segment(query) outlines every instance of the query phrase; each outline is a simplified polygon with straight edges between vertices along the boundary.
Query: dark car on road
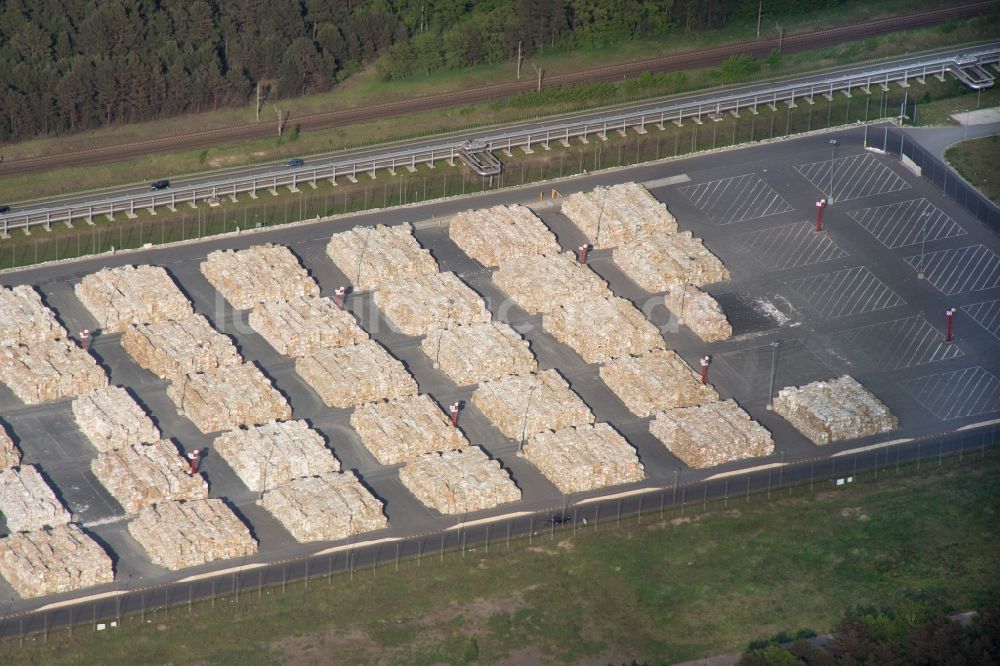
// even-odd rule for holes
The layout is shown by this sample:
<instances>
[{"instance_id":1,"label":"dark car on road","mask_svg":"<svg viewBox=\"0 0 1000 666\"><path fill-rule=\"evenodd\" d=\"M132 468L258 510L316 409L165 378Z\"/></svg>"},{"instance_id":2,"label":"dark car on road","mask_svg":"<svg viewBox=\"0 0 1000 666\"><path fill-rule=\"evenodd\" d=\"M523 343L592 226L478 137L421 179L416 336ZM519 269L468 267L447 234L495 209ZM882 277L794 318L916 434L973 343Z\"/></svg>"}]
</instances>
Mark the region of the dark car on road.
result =
<instances>
[{"instance_id":1,"label":"dark car on road","mask_svg":"<svg viewBox=\"0 0 1000 666\"><path fill-rule=\"evenodd\" d=\"M152 190L161 190L169 188L170 184L169 180L161 179L162 180L157 180L151 183L150 188Z\"/></svg>"},{"instance_id":2,"label":"dark car on road","mask_svg":"<svg viewBox=\"0 0 1000 666\"><path fill-rule=\"evenodd\" d=\"M5 204L0 204L0 214L6 213L10 211L10 206Z\"/></svg>"},{"instance_id":3,"label":"dark car on road","mask_svg":"<svg viewBox=\"0 0 1000 666\"><path fill-rule=\"evenodd\" d=\"M290 168L294 168L303 166L304 162L303 158L293 158L286 161L286 167Z\"/></svg>"}]
</instances>

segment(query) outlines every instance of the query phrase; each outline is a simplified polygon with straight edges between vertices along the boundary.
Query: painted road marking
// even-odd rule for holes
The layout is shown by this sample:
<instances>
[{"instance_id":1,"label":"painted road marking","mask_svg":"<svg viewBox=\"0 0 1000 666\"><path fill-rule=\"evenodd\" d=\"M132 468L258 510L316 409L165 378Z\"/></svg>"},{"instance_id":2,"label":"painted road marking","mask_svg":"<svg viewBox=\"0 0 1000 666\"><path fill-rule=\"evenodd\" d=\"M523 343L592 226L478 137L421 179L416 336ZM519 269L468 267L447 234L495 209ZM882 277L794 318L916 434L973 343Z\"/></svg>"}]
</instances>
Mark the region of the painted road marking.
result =
<instances>
[{"instance_id":1,"label":"painted road marking","mask_svg":"<svg viewBox=\"0 0 1000 666\"><path fill-rule=\"evenodd\" d=\"M130 590L120 590L96 594L84 597L79 597L58 602L51 603L40 607L31 611L32 613L36 613L48 611L67 606L80 604L123 595L128 594Z\"/></svg>"},{"instance_id":2,"label":"painted road marking","mask_svg":"<svg viewBox=\"0 0 1000 666\"><path fill-rule=\"evenodd\" d=\"M954 343L945 342L944 333L936 329L921 314L910 317L877 323L843 331L840 335L850 344L850 350L855 350L877 369L885 371L902 369L964 356L964 352Z\"/></svg>"},{"instance_id":3,"label":"painted road marking","mask_svg":"<svg viewBox=\"0 0 1000 666\"><path fill-rule=\"evenodd\" d=\"M985 290L1000 285L1000 259L994 251L980 244L959 248L953 248L927 253L923 256L923 271L928 282L944 294L948 295ZM921 255L915 255L904 258L907 263L916 270L921 268Z\"/></svg>"},{"instance_id":4,"label":"painted road marking","mask_svg":"<svg viewBox=\"0 0 1000 666\"><path fill-rule=\"evenodd\" d=\"M835 453L833 453L831 457L837 457L855 454L899 444L907 443L914 440L911 438L903 438L879 443Z\"/></svg>"},{"instance_id":5,"label":"painted road marking","mask_svg":"<svg viewBox=\"0 0 1000 666\"><path fill-rule=\"evenodd\" d=\"M948 420L1000 411L1000 379L980 366L976 366L948 372L933 374L901 381L900 385L924 407L941 420Z\"/></svg>"},{"instance_id":6,"label":"painted road marking","mask_svg":"<svg viewBox=\"0 0 1000 666\"><path fill-rule=\"evenodd\" d=\"M842 249L826 234L816 233L814 225L809 222L799 222L744 234L739 237L743 244L760 264L772 270L781 270L816 264L848 256L847 252Z\"/></svg>"},{"instance_id":7,"label":"painted road marking","mask_svg":"<svg viewBox=\"0 0 1000 666\"><path fill-rule=\"evenodd\" d=\"M252 570L270 565L272 563L253 563L255 564L244 565L221 570L207 572L186 577L177 581L177 583L192 582L204 579L210 578Z\"/></svg>"},{"instance_id":8,"label":"painted road marking","mask_svg":"<svg viewBox=\"0 0 1000 666\"><path fill-rule=\"evenodd\" d=\"M615 494L583 499L575 503L576 506L597 502L628 497L641 494L646 494L666 490L668 487L652 487L627 491Z\"/></svg>"},{"instance_id":9,"label":"painted road marking","mask_svg":"<svg viewBox=\"0 0 1000 666\"><path fill-rule=\"evenodd\" d=\"M524 516L533 515L533 512L527 511L521 511L472 521L464 522L451 526L447 527L445 531L451 531L474 526L505 520L513 519Z\"/></svg>"},{"instance_id":10,"label":"painted road marking","mask_svg":"<svg viewBox=\"0 0 1000 666\"><path fill-rule=\"evenodd\" d=\"M960 309L967 314L982 327L995 337L1000 339L1000 299L993 299L995 300L981 302L963 306Z\"/></svg>"},{"instance_id":11,"label":"painted road marking","mask_svg":"<svg viewBox=\"0 0 1000 666\"><path fill-rule=\"evenodd\" d=\"M740 475L747 475L754 472L782 467L789 463L771 463L763 465L720 473L707 477L704 481L710 481L723 478Z\"/></svg>"},{"instance_id":12,"label":"painted road marking","mask_svg":"<svg viewBox=\"0 0 1000 666\"><path fill-rule=\"evenodd\" d=\"M910 185L870 153L845 156L830 160L796 166L796 170L822 193L831 199L831 203L847 201L907 189Z\"/></svg>"},{"instance_id":13,"label":"painted road marking","mask_svg":"<svg viewBox=\"0 0 1000 666\"><path fill-rule=\"evenodd\" d=\"M824 317L828 319L881 310L906 304L906 301L894 292L866 268L861 266L787 281L786 284Z\"/></svg>"},{"instance_id":14,"label":"painted road marking","mask_svg":"<svg viewBox=\"0 0 1000 666\"><path fill-rule=\"evenodd\" d=\"M396 542L402 539L398 537L394 537L348 544L328 548L314 553L311 557L335 553L347 550L367 547L380 544Z\"/></svg>"},{"instance_id":15,"label":"painted road marking","mask_svg":"<svg viewBox=\"0 0 1000 666\"><path fill-rule=\"evenodd\" d=\"M690 177L686 174L681 174L679 175L673 176L642 182L641 184L648 189L649 189L690 182Z\"/></svg>"},{"instance_id":16,"label":"painted road marking","mask_svg":"<svg viewBox=\"0 0 1000 666\"><path fill-rule=\"evenodd\" d=\"M991 425L1000 424L1000 419L991 419L993 420L988 420L965 425L956 429L956 432L969 430L979 428L984 426Z\"/></svg>"},{"instance_id":17,"label":"painted road marking","mask_svg":"<svg viewBox=\"0 0 1000 666\"><path fill-rule=\"evenodd\" d=\"M794 209L783 198L754 173L678 188L686 196L713 221L723 225L755 219L786 212Z\"/></svg>"},{"instance_id":18,"label":"painted road marking","mask_svg":"<svg viewBox=\"0 0 1000 666\"><path fill-rule=\"evenodd\" d=\"M965 230L951 218L924 198L851 211L847 214L886 247L890 249L920 244L925 241L933 241L967 234Z\"/></svg>"}]
</instances>

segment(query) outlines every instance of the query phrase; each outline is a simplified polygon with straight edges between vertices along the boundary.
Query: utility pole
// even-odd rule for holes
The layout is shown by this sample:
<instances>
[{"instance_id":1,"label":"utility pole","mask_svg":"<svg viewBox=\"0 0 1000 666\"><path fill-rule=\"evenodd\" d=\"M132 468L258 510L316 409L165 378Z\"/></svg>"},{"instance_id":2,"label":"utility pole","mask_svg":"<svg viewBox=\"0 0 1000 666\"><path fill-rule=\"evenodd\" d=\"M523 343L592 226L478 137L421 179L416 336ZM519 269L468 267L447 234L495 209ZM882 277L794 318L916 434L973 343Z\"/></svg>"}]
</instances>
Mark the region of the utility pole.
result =
<instances>
[{"instance_id":1,"label":"utility pole","mask_svg":"<svg viewBox=\"0 0 1000 666\"><path fill-rule=\"evenodd\" d=\"M780 54L782 50L783 33L783 29L776 21L776 27L779 33L779 37L778 52Z\"/></svg>"},{"instance_id":2,"label":"utility pole","mask_svg":"<svg viewBox=\"0 0 1000 666\"><path fill-rule=\"evenodd\" d=\"M532 62L531 65L537 74L537 91L540 92L542 79L543 74L544 70L539 68Z\"/></svg>"},{"instance_id":3,"label":"utility pole","mask_svg":"<svg viewBox=\"0 0 1000 666\"><path fill-rule=\"evenodd\" d=\"M259 80L256 85L256 102L255 106L256 110L256 120L259 121L260 110L261 106L261 84Z\"/></svg>"},{"instance_id":4,"label":"utility pole","mask_svg":"<svg viewBox=\"0 0 1000 666\"><path fill-rule=\"evenodd\" d=\"M521 74L521 66L523 58L522 51L522 41L518 41L517 66L517 79L520 80Z\"/></svg>"},{"instance_id":5,"label":"utility pole","mask_svg":"<svg viewBox=\"0 0 1000 666\"><path fill-rule=\"evenodd\" d=\"M760 37L760 33L762 13L762 0L760 0L758 10L757 33L757 39L761 38Z\"/></svg>"},{"instance_id":6,"label":"utility pole","mask_svg":"<svg viewBox=\"0 0 1000 666\"><path fill-rule=\"evenodd\" d=\"M288 117L288 113L283 113L276 105L272 103L272 105L276 113L277 117L277 123L278 137L282 136L283 130Z\"/></svg>"}]
</instances>

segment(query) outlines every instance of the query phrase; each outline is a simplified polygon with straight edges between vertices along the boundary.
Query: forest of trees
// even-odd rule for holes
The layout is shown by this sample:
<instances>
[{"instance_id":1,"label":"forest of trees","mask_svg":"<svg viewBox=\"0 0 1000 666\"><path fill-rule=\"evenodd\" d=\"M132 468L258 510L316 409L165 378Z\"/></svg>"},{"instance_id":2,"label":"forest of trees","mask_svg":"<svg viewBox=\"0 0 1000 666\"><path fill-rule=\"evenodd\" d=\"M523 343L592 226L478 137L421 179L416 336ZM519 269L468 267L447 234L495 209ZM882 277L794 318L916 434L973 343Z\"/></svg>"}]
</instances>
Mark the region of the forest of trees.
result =
<instances>
[{"instance_id":1,"label":"forest of trees","mask_svg":"<svg viewBox=\"0 0 1000 666\"><path fill-rule=\"evenodd\" d=\"M405 78L443 68L460 68L512 58L520 42L525 56L544 50L602 46L635 38L664 36L673 31L713 29L735 19L750 19L758 12L756 0L0 0L0 138L2 142L247 104L254 96L258 81L269 87L271 97L287 97L327 90L353 72L376 61L379 73L386 79ZM846 0L767 0L770 14L795 14L842 3Z\"/></svg>"}]
</instances>

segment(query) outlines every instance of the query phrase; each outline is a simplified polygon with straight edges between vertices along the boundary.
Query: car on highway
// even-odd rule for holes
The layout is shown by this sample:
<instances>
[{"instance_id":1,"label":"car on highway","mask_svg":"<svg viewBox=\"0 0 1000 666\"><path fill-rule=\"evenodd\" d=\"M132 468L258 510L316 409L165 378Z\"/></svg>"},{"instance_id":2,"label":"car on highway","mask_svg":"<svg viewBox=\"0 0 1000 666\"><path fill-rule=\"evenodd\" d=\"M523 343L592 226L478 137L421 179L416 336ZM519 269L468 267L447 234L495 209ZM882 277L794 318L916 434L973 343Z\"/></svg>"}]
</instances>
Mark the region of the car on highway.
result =
<instances>
[{"instance_id":1,"label":"car on highway","mask_svg":"<svg viewBox=\"0 0 1000 666\"><path fill-rule=\"evenodd\" d=\"M170 184L169 180L161 179L162 180L157 180L151 183L150 188L152 190L161 190L169 188Z\"/></svg>"},{"instance_id":2,"label":"car on highway","mask_svg":"<svg viewBox=\"0 0 1000 666\"><path fill-rule=\"evenodd\" d=\"M5 204L0 204L0 214L6 213L10 211L10 206Z\"/></svg>"},{"instance_id":3,"label":"car on highway","mask_svg":"<svg viewBox=\"0 0 1000 666\"><path fill-rule=\"evenodd\" d=\"M303 158L291 158L286 161L285 165L289 168L294 168L303 166L304 162Z\"/></svg>"}]
</instances>

